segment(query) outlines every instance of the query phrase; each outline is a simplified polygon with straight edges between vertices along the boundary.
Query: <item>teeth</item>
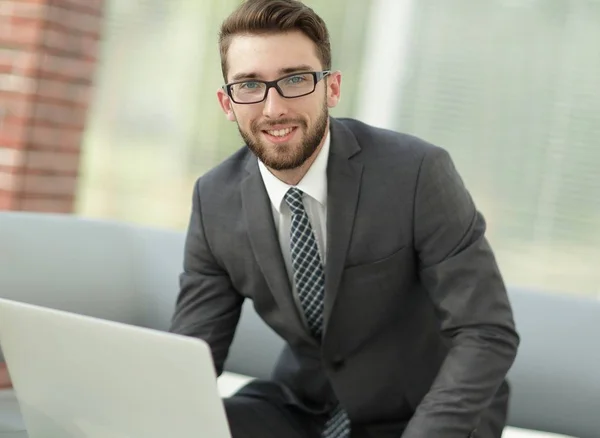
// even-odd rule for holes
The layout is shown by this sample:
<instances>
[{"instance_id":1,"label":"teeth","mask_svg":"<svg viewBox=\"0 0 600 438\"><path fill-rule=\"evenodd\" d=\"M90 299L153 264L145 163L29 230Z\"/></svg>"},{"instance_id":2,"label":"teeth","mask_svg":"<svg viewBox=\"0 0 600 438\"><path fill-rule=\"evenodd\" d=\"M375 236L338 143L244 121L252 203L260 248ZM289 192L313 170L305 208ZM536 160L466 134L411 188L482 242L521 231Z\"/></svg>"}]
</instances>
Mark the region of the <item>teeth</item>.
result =
<instances>
[{"instance_id":1,"label":"teeth","mask_svg":"<svg viewBox=\"0 0 600 438\"><path fill-rule=\"evenodd\" d=\"M294 128L288 128L280 130L275 130L267 131L270 135L278 137L283 137L289 134L293 129Z\"/></svg>"}]
</instances>

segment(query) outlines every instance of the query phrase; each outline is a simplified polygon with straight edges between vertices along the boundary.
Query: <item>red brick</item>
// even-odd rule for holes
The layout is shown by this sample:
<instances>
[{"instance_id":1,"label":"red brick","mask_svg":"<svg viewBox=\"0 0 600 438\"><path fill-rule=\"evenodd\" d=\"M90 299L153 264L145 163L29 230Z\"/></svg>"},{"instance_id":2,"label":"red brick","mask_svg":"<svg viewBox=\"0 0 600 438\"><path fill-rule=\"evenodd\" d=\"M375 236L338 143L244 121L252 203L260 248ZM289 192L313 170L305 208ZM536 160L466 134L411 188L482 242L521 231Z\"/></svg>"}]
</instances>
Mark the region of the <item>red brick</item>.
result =
<instances>
[{"instance_id":1,"label":"red brick","mask_svg":"<svg viewBox=\"0 0 600 438\"><path fill-rule=\"evenodd\" d=\"M0 114L0 128L3 118L6 122L10 117L27 118L30 110L30 100L32 96L16 92L4 92L0 91L0 102L2 102L2 106L0 110L3 114Z\"/></svg>"},{"instance_id":2,"label":"red brick","mask_svg":"<svg viewBox=\"0 0 600 438\"><path fill-rule=\"evenodd\" d=\"M21 150L27 147L26 139L19 137L10 136L0 131L0 142L2 143L3 147L8 148Z\"/></svg>"},{"instance_id":3,"label":"red brick","mask_svg":"<svg viewBox=\"0 0 600 438\"><path fill-rule=\"evenodd\" d=\"M40 77L51 79L65 79L74 80L80 83L91 83L91 80L95 66L95 63L90 61L57 56L54 55L44 54L42 60L40 68Z\"/></svg>"},{"instance_id":4,"label":"red brick","mask_svg":"<svg viewBox=\"0 0 600 438\"><path fill-rule=\"evenodd\" d=\"M39 65L39 55L32 51L21 51L14 61L13 68L13 72L20 75L27 76L35 76Z\"/></svg>"},{"instance_id":5,"label":"red brick","mask_svg":"<svg viewBox=\"0 0 600 438\"><path fill-rule=\"evenodd\" d=\"M28 116L24 117L22 117L12 114L9 112L5 117L3 121L3 124L7 126L15 127L20 128L27 128L30 122L30 120Z\"/></svg>"},{"instance_id":6,"label":"red brick","mask_svg":"<svg viewBox=\"0 0 600 438\"><path fill-rule=\"evenodd\" d=\"M54 123L43 120L36 120L32 125L36 127L49 128L55 128L71 130L81 130L85 128L84 124L77 125L71 122L66 124L58 125ZM29 147L33 147L35 145L32 143L30 143Z\"/></svg>"},{"instance_id":7,"label":"red brick","mask_svg":"<svg viewBox=\"0 0 600 438\"><path fill-rule=\"evenodd\" d=\"M62 128L53 128L36 125L32 129L30 138L32 147L34 144L38 150L42 150L47 149L52 150L59 146L64 136Z\"/></svg>"},{"instance_id":8,"label":"red brick","mask_svg":"<svg viewBox=\"0 0 600 438\"><path fill-rule=\"evenodd\" d=\"M90 14L89 12L77 10L56 6L48 7L48 12L46 16L46 20L49 25L47 28L66 31L73 35L86 35L94 37L99 37L102 25L102 19L97 15Z\"/></svg>"},{"instance_id":9,"label":"red brick","mask_svg":"<svg viewBox=\"0 0 600 438\"><path fill-rule=\"evenodd\" d=\"M33 48L39 41L41 28L37 22L32 21L27 24L18 26L12 25L8 19L0 17L0 44L3 46L16 46Z\"/></svg>"},{"instance_id":10,"label":"red brick","mask_svg":"<svg viewBox=\"0 0 600 438\"><path fill-rule=\"evenodd\" d=\"M103 0L54 0L54 4L62 8L89 14L97 16L101 15L103 11Z\"/></svg>"},{"instance_id":11,"label":"red brick","mask_svg":"<svg viewBox=\"0 0 600 438\"><path fill-rule=\"evenodd\" d=\"M25 192L31 195L70 195L76 192L77 181L77 177L73 176L44 176L27 174L29 175L25 175L23 187Z\"/></svg>"},{"instance_id":12,"label":"red brick","mask_svg":"<svg viewBox=\"0 0 600 438\"><path fill-rule=\"evenodd\" d=\"M69 82L59 80L39 79L37 82L36 96L37 98L41 97L46 98L57 99L62 100L65 96L67 94L67 90L69 86Z\"/></svg>"},{"instance_id":13,"label":"red brick","mask_svg":"<svg viewBox=\"0 0 600 438\"><path fill-rule=\"evenodd\" d=\"M26 145L28 126L26 119L22 119L15 117L7 116L0 128L0 143L3 147L20 148L24 148Z\"/></svg>"},{"instance_id":14,"label":"red brick","mask_svg":"<svg viewBox=\"0 0 600 438\"><path fill-rule=\"evenodd\" d=\"M77 175L79 167L79 154L75 153L44 152L40 151L28 151L26 158L26 165L29 170L44 170L64 174Z\"/></svg>"},{"instance_id":15,"label":"red brick","mask_svg":"<svg viewBox=\"0 0 600 438\"><path fill-rule=\"evenodd\" d=\"M0 147L0 167L7 167L16 168L22 166L25 161L25 153L21 150L12 148Z\"/></svg>"},{"instance_id":16,"label":"red brick","mask_svg":"<svg viewBox=\"0 0 600 438\"><path fill-rule=\"evenodd\" d=\"M76 153L80 152L82 144L78 143L69 145L70 144L65 143L60 145L54 150L57 152L72 153Z\"/></svg>"},{"instance_id":17,"label":"red brick","mask_svg":"<svg viewBox=\"0 0 600 438\"><path fill-rule=\"evenodd\" d=\"M76 95L75 100L76 103L85 107L88 108L92 98L93 88L90 86L81 86L74 90Z\"/></svg>"},{"instance_id":18,"label":"red brick","mask_svg":"<svg viewBox=\"0 0 600 438\"><path fill-rule=\"evenodd\" d=\"M77 151L80 149L80 145L82 134L81 130L59 128L53 127L46 127L37 125L33 127L31 134L29 149L45 151L50 150Z\"/></svg>"},{"instance_id":19,"label":"red brick","mask_svg":"<svg viewBox=\"0 0 600 438\"><path fill-rule=\"evenodd\" d=\"M34 27L43 28L45 20L43 16L34 18L23 16L13 15L9 15L11 16L6 17L14 28L17 28L30 26Z\"/></svg>"},{"instance_id":20,"label":"red brick","mask_svg":"<svg viewBox=\"0 0 600 438\"><path fill-rule=\"evenodd\" d=\"M0 15L34 18L42 18L45 14L46 8L45 1L41 1L37 2L33 1L11 0L3 0L0 4Z\"/></svg>"},{"instance_id":21,"label":"red brick","mask_svg":"<svg viewBox=\"0 0 600 438\"><path fill-rule=\"evenodd\" d=\"M46 168L42 168L18 167L4 167L0 166L0 171L21 176L24 177L28 176L55 177L77 177L79 173L78 169L72 170L58 171ZM77 155L76 153L72 153L72 155Z\"/></svg>"},{"instance_id":22,"label":"red brick","mask_svg":"<svg viewBox=\"0 0 600 438\"><path fill-rule=\"evenodd\" d=\"M22 121L25 119L20 119L9 115L3 119L3 121L0 127L0 146L20 149L26 146L27 123Z\"/></svg>"},{"instance_id":23,"label":"red brick","mask_svg":"<svg viewBox=\"0 0 600 438\"><path fill-rule=\"evenodd\" d=\"M32 127L30 138L31 143L30 147L35 145L36 150L53 150L60 145L61 141L63 137L63 128L53 128L36 125Z\"/></svg>"},{"instance_id":24,"label":"red brick","mask_svg":"<svg viewBox=\"0 0 600 438\"><path fill-rule=\"evenodd\" d=\"M12 192L4 191L0 189L0 211L12 210L14 201L13 198L13 194Z\"/></svg>"},{"instance_id":25,"label":"red brick","mask_svg":"<svg viewBox=\"0 0 600 438\"><path fill-rule=\"evenodd\" d=\"M65 32L71 36L76 37L87 37L96 40L100 39L101 35L100 23L97 27L81 26L78 28L69 25L69 24L64 18L56 17L53 19L47 19L45 22L45 30L52 30L60 32Z\"/></svg>"},{"instance_id":26,"label":"red brick","mask_svg":"<svg viewBox=\"0 0 600 438\"><path fill-rule=\"evenodd\" d=\"M19 56L20 52L16 50L4 48L0 48L0 73L11 73L15 64L16 60Z\"/></svg>"},{"instance_id":27,"label":"red brick","mask_svg":"<svg viewBox=\"0 0 600 438\"><path fill-rule=\"evenodd\" d=\"M0 74L0 93L3 92L31 93L35 91L35 82L32 78L20 75L13 73L7 74Z\"/></svg>"},{"instance_id":28,"label":"red brick","mask_svg":"<svg viewBox=\"0 0 600 438\"><path fill-rule=\"evenodd\" d=\"M51 49L47 52L53 53L54 51L61 52L65 52L69 54L79 54L81 50L75 38L65 30L51 29L47 29L44 35L43 43L46 49Z\"/></svg>"},{"instance_id":29,"label":"red brick","mask_svg":"<svg viewBox=\"0 0 600 438\"><path fill-rule=\"evenodd\" d=\"M98 40L92 36L84 35L75 35L63 29L55 28L47 30L43 43L44 49L47 54L82 60L92 61L96 61L97 57L97 52Z\"/></svg>"},{"instance_id":30,"label":"red brick","mask_svg":"<svg viewBox=\"0 0 600 438\"><path fill-rule=\"evenodd\" d=\"M98 58L98 53L100 44L98 38L94 38L89 36L82 36L81 39L82 50L82 54L86 59L90 59L95 60Z\"/></svg>"},{"instance_id":31,"label":"red brick","mask_svg":"<svg viewBox=\"0 0 600 438\"><path fill-rule=\"evenodd\" d=\"M37 81L37 85L32 78L33 84L37 87L35 90L36 94L30 93L23 93L15 91L0 91L0 101L4 106L5 115L11 114L16 116L23 117L30 115L32 105L38 103L66 106L70 108L79 110L86 109L89 102L91 91L91 87L87 85L74 84L63 80L50 80L42 79ZM0 117L1 119L2 109L0 109ZM15 107L18 103L19 107Z\"/></svg>"},{"instance_id":32,"label":"red brick","mask_svg":"<svg viewBox=\"0 0 600 438\"><path fill-rule=\"evenodd\" d=\"M44 213L72 213L74 201L70 198L53 198L24 198L20 199L19 206L20 210Z\"/></svg>"},{"instance_id":33,"label":"red brick","mask_svg":"<svg viewBox=\"0 0 600 438\"><path fill-rule=\"evenodd\" d=\"M22 150L27 147L27 138L11 136L0 131L0 142L2 143L3 147L13 149Z\"/></svg>"},{"instance_id":34,"label":"red brick","mask_svg":"<svg viewBox=\"0 0 600 438\"><path fill-rule=\"evenodd\" d=\"M9 174L20 175L24 172L23 171L22 167L14 167L4 166L0 166L0 172L6 173Z\"/></svg>"},{"instance_id":35,"label":"red brick","mask_svg":"<svg viewBox=\"0 0 600 438\"><path fill-rule=\"evenodd\" d=\"M85 57L96 57L98 40L92 36L75 33L68 29L54 26L45 31L43 44L49 54L67 55L71 57L76 57L80 58Z\"/></svg>"},{"instance_id":36,"label":"red brick","mask_svg":"<svg viewBox=\"0 0 600 438\"><path fill-rule=\"evenodd\" d=\"M8 125L12 126L17 125L22 126L21 120L27 118L29 114L29 103L27 95L17 93L1 92L0 90L0 100L3 104L0 108L0 131L7 127Z\"/></svg>"},{"instance_id":37,"label":"red brick","mask_svg":"<svg viewBox=\"0 0 600 438\"><path fill-rule=\"evenodd\" d=\"M18 188L17 175L11 172L7 172L0 169L0 190L11 192L15 192Z\"/></svg>"},{"instance_id":38,"label":"red brick","mask_svg":"<svg viewBox=\"0 0 600 438\"><path fill-rule=\"evenodd\" d=\"M64 103L68 103L72 105L86 105L88 101L89 86L77 84L62 80L40 79L38 82L37 97L40 98L50 99Z\"/></svg>"},{"instance_id":39,"label":"red brick","mask_svg":"<svg viewBox=\"0 0 600 438\"><path fill-rule=\"evenodd\" d=\"M73 124L80 125L85 122L85 115L82 109L75 110L66 105L61 105L42 103L36 103L34 113L35 121L43 121L55 125L69 125Z\"/></svg>"}]
</instances>

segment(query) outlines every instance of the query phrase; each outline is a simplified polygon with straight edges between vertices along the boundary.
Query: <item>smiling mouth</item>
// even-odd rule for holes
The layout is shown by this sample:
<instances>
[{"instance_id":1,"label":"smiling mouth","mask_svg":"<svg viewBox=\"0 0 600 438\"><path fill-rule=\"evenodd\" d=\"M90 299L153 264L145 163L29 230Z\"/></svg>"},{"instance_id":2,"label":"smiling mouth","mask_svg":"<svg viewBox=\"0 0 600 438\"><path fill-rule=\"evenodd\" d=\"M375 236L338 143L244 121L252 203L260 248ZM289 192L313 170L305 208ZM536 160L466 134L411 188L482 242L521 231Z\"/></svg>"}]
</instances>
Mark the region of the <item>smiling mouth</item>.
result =
<instances>
[{"instance_id":1,"label":"smiling mouth","mask_svg":"<svg viewBox=\"0 0 600 438\"><path fill-rule=\"evenodd\" d=\"M274 137L283 138L287 136L291 133L297 128L293 127L291 128L282 129L276 130L264 130L263 132L267 133L269 135Z\"/></svg>"}]
</instances>

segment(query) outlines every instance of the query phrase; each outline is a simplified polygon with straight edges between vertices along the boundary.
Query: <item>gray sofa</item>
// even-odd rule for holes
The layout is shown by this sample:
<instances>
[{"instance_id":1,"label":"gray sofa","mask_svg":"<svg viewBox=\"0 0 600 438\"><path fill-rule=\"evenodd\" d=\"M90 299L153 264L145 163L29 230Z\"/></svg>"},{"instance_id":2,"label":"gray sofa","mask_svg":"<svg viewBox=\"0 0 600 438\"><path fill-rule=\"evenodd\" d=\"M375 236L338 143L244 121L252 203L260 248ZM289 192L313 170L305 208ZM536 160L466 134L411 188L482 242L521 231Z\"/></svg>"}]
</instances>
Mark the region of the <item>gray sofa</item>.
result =
<instances>
[{"instance_id":1,"label":"gray sofa","mask_svg":"<svg viewBox=\"0 0 600 438\"><path fill-rule=\"evenodd\" d=\"M184 237L182 232L154 229L107 221L85 219L67 215L49 215L14 212L0 212L0 297L12 299L161 330L168 328L178 289L178 276L181 271ZM581 438L596 438L600 436L600 301L563 295L555 295L512 288L510 294L522 342L518 357L509 375L513 392L509 422L511 426L563 434ZM246 302L239 327L225 369L229 371L255 377L268 377L284 341L266 327L254 312L251 302ZM0 396L0 433L24 429L16 400Z\"/></svg>"}]
</instances>

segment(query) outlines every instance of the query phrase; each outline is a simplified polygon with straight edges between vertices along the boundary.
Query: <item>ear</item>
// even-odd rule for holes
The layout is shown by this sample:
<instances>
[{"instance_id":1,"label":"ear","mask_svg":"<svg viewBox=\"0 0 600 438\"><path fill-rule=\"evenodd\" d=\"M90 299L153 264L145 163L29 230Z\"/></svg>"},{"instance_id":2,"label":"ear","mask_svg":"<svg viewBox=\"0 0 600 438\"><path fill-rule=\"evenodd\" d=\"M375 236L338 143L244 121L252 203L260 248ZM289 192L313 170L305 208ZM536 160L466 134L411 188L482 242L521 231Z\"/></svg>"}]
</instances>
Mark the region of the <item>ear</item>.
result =
<instances>
[{"instance_id":1,"label":"ear","mask_svg":"<svg viewBox=\"0 0 600 438\"><path fill-rule=\"evenodd\" d=\"M327 103L329 108L333 108L339 103L341 96L341 81L342 79L340 71L336 71L328 75L326 79L327 83Z\"/></svg>"},{"instance_id":2,"label":"ear","mask_svg":"<svg viewBox=\"0 0 600 438\"><path fill-rule=\"evenodd\" d=\"M233 109L233 103L230 98L225 91L220 87L217 91L217 97L220 105L226 116L229 121L235 121L236 119Z\"/></svg>"}]
</instances>

